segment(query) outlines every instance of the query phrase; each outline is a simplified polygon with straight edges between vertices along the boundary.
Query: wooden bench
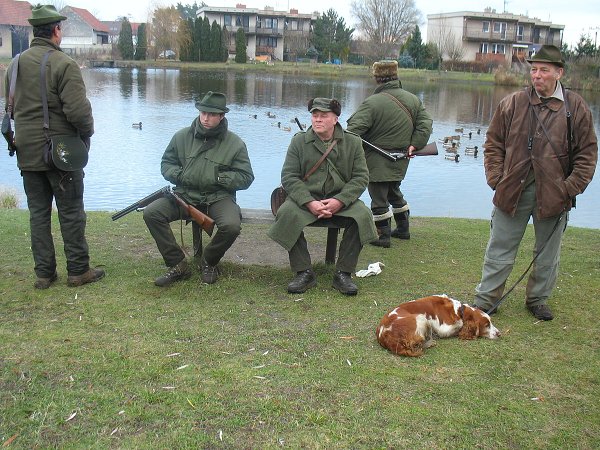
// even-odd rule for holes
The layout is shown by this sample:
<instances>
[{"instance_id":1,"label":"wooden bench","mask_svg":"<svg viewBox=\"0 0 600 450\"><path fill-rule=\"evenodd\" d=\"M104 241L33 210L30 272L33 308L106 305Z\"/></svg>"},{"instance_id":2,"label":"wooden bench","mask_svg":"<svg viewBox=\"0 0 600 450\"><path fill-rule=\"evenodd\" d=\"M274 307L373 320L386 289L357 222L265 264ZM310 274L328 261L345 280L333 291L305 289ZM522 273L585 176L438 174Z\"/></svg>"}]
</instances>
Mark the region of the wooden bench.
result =
<instances>
[{"instance_id":1,"label":"wooden bench","mask_svg":"<svg viewBox=\"0 0 600 450\"><path fill-rule=\"evenodd\" d=\"M334 264L335 262L339 231L341 227L332 223L325 221L319 221L308 226L319 227L327 228L327 238L325 260L326 264ZM267 209L248 209L242 208L242 223L251 224L273 224L275 219L271 211ZM194 257L199 259L202 254L202 231L200 227L196 222L192 222Z\"/></svg>"}]
</instances>

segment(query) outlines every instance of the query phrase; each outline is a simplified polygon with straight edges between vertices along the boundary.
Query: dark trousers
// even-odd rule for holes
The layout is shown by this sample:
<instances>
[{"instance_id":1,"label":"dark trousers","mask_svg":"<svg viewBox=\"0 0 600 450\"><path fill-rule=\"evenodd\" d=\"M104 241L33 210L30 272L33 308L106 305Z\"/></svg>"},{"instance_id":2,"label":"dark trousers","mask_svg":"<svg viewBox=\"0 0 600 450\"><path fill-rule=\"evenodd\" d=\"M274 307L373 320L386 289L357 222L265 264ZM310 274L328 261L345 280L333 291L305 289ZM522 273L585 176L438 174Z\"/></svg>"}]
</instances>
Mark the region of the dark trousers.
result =
<instances>
[{"instance_id":1,"label":"dark trousers","mask_svg":"<svg viewBox=\"0 0 600 450\"><path fill-rule=\"evenodd\" d=\"M395 209L404 207L407 203L400 189L401 181L392 181L388 182L370 182L368 185L368 190L371 200L371 209L374 215L378 215L385 214L389 209L390 204Z\"/></svg>"},{"instance_id":2,"label":"dark trousers","mask_svg":"<svg viewBox=\"0 0 600 450\"><path fill-rule=\"evenodd\" d=\"M155 240L159 251L168 267L173 267L185 258L185 254L177 242L171 228L170 223L180 219L187 220L191 219L182 208L168 198L161 198L148 205L144 210L144 220L151 234ZM228 197L208 206L197 205L195 206L215 221L217 231L213 236L209 244L204 248L202 257L206 263L212 266L216 266L225 253L233 244L241 231L241 210L232 198Z\"/></svg>"},{"instance_id":3,"label":"dark trousers","mask_svg":"<svg viewBox=\"0 0 600 450\"><path fill-rule=\"evenodd\" d=\"M340 226L344 227L343 236L339 247L338 258L336 264L336 269L340 271L353 273L356 268L362 247L360 240L358 225L354 219L340 216L335 216L326 220ZM310 269L312 265L307 243L303 232L289 252L289 257L291 269L294 273Z\"/></svg>"},{"instance_id":4,"label":"dark trousers","mask_svg":"<svg viewBox=\"0 0 600 450\"><path fill-rule=\"evenodd\" d=\"M30 216L31 246L35 264L35 274L41 278L49 278L56 272L56 258L51 226L52 202L54 198L56 204L67 264L68 275L80 275L89 270L89 254L88 245L85 237L86 217L83 200L84 185L83 181L84 175L83 170L71 172L61 172L54 170L47 171L21 171Z\"/></svg>"}]
</instances>

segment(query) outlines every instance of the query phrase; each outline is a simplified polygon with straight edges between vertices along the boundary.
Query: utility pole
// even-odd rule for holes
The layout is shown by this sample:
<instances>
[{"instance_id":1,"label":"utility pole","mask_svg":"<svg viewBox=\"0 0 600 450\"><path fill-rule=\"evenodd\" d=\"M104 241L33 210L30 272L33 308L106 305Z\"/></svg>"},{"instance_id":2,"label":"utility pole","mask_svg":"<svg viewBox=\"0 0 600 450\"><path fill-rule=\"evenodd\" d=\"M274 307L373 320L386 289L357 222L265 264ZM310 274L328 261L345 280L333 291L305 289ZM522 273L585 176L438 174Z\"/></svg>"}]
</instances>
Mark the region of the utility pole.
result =
<instances>
[{"instance_id":1,"label":"utility pole","mask_svg":"<svg viewBox=\"0 0 600 450\"><path fill-rule=\"evenodd\" d=\"M596 56L598 55L597 40L598 30L600 30L600 27L596 26L597 27L589 27L590 32L591 31L595 31L594 48L594 55Z\"/></svg>"}]
</instances>

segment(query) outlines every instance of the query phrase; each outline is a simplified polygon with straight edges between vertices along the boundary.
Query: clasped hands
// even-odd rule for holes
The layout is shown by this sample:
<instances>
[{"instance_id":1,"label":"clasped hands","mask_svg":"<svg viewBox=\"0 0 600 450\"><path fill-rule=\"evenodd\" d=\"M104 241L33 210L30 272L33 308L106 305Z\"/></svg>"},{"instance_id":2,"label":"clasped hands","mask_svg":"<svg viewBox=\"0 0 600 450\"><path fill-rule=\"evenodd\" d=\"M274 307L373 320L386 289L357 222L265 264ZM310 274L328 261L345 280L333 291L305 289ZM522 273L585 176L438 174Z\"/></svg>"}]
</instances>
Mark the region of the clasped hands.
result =
<instances>
[{"instance_id":1,"label":"clasped hands","mask_svg":"<svg viewBox=\"0 0 600 450\"><path fill-rule=\"evenodd\" d=\"M313 215L317 217L317 219L330 218L342 209L344 205L342 202L334 198L329 198L321 200L314 200L306 204L306 206Z\"/></svg>"}]
</instances>

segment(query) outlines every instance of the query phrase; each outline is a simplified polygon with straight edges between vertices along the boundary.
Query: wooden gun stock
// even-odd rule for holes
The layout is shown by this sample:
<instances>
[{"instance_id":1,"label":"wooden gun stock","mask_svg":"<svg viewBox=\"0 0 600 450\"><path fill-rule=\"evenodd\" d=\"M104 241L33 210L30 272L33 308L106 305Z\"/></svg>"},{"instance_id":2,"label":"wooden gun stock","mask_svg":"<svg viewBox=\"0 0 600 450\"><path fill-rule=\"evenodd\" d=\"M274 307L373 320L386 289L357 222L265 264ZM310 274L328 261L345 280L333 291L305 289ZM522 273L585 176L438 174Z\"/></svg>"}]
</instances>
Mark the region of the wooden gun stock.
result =
<instances>
[{"instance_id":1,"label":"wooden gun stock","mask_svg":"<svg viewBox=\"0 0 600 450\"><path fill-rule=\"evenodd\" d=\"M178 205L185 209L189 216L210 236L212 236L215 222L210 217L203 213L193 206L186 202L174 192L170 189L169 195L171 195Z\"/></svg>"}]
</instances>

